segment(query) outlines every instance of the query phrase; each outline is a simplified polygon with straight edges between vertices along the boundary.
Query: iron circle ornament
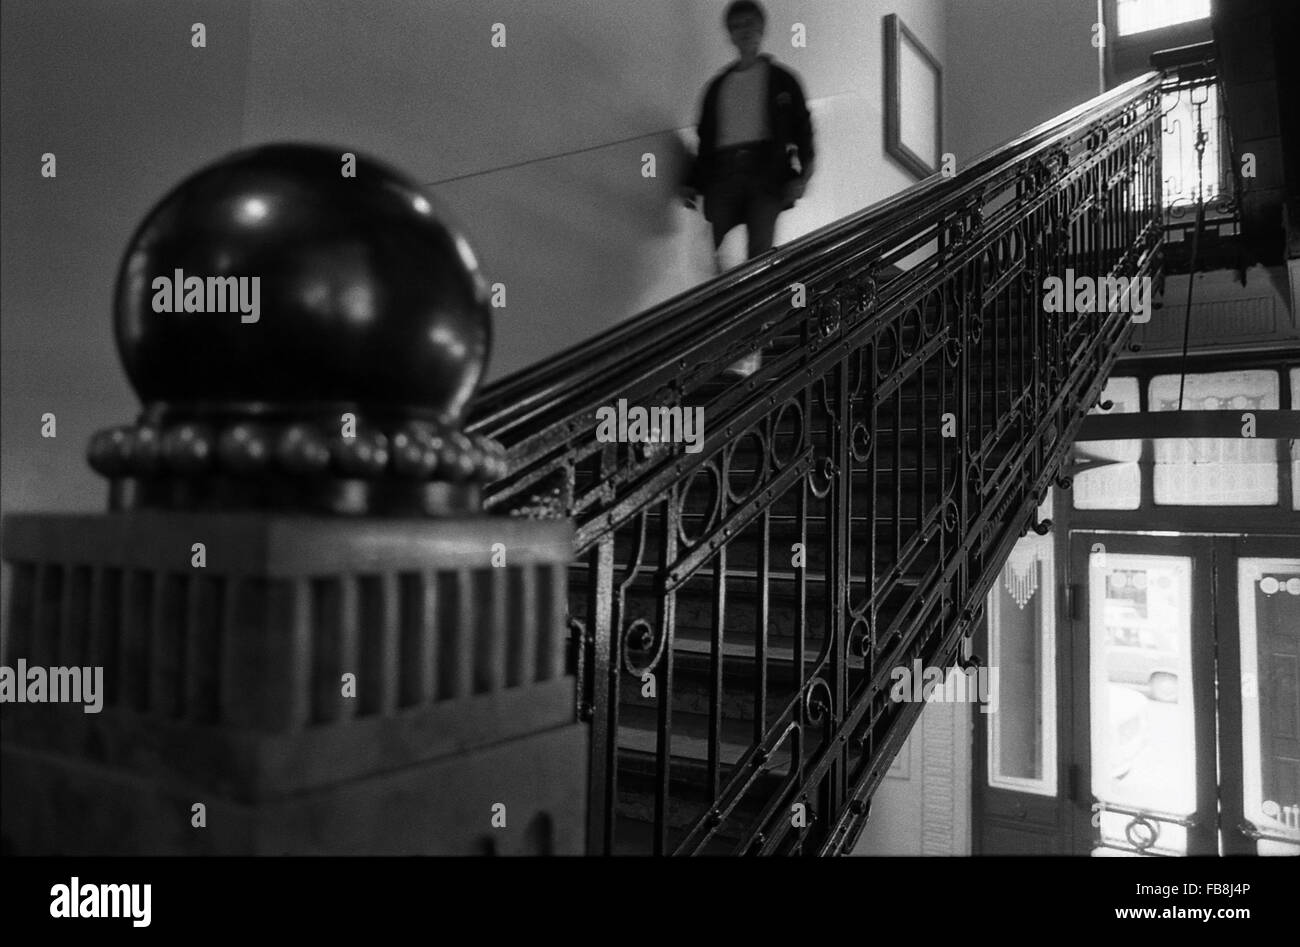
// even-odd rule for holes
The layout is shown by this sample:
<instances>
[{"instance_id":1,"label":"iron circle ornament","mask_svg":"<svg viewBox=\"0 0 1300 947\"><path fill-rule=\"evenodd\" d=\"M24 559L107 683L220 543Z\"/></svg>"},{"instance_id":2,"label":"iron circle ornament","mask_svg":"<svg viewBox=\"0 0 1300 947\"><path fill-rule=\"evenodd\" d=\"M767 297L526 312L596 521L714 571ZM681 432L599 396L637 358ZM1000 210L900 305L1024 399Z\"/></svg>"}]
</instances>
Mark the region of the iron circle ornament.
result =
<instances>
[{"instance_id":1,"label":"iron circle ornament","mask_svg":"<svg viewBox=\"0 0 1300 947\"><path fill-rule=\"evenodd\" d=\"M942 524L945 531L950 533L955 531L960 523L960 511L957 502L951 496L944 501L942 516Z\"/></svg>"},{"instance_id":2,"label":"iron circle ornament","mask_svg":"<svg viewBox=\"0 0 1300 947\"><path fill-rule=\"evenodd\" d=\"M1138 815L1133 817L1125 828L1125 837L1132 846L1140 851L1147 851L1158 841L1160 833L1158 824L1142 815Z\"/></svg>"},{"instance_id":3,"label":"iron circle ornament","mask_svg":"<svg viewBox=\"0 0 1300 947\"><path fill-rule=\"evenodd\" d=\"M767 440L762 431L755 426L743 431L727 448L726 457L727 481L726 485L729 498L734 502L739 502L751 495L760 487L766 478L765 459L769 454ZM737 482L744 479L743 469L738 477L737 464L738 460L752 465L747 482ZM750 442L752 447L748 449L741 449L746 442Z\"/></svg>"},{"instance_id":4,"label":"iron circle ornament","mask_svg":"<svg viewBox=\"0 0 1300 947\"><path fill-rule=\"evenodd\" d=\"M959 339L955 338L950 338L946 340L944 347L944 356L947 363L950 367L957 367L960 361L962 350L962 345Z\"/></svg>"},{"instance_id":5,"label":"iron circle ornament","mask_svg":"<svg viewBox=\"0 0 1300 947\"><path fill-rule=\"evenodd\" d=\"M870 658L872 651L872 638L871 625L868 619L862 615L854 618L849 630L849 639L852 647L856 654L865 658Z\"/></svg>"},{"instance_id":6,"label":"iron circle ornament","mask_svg":"<svg viewBox=\"0 0 1300 947\"><path fill-rule=\"evenodd\" d=\"M637 679L654 670L662 657L667 636L656 634L655 628L644 618L637 618L628 624L622 634L622 650L624 669ZM642 662L633 661L633 652L649 653L648 659Z\"/></svg>"},{"instance_id":7,"label":"iron circle ornament","mask_svg":"<svg viewBox=\"0 0 1300 947\"><path fill-rule=\"evenodd\" d=\"M897 320L899 327L899 336L901 340L901 350L904 357L910 358L917 352L923 341L924 335L924 318L922 312L923 303L919 302L908 307Z\"/></svg>"},{"instance_id":8,"label":"iron circle ornament","mask_svg":"<svg viewBox=\"0 0 1300 947\"><path fill-rule=\"evenodd\" d=\"M777 468L783 468L794 460L799 453L804 441L804 418L802 406L796 400L792 399L783 403L777 412L772 427L772 434L769 446L771 458ZM779 445L785 443L790 445L788 452L782 451Z\"/></svg>"},{"instance_id":9,"label":"iron circle ornament","mask_svg":"<svg viewBox=\"0 0 1300 947\"><path fill-rule=\"evenodd\" d=\"M933 338L943 325L945 310L945 293L940 289L936 289L927 295L922 305L922 333L925 340Z\"/></svg>"},{"instance_id":10,"label":"iron circle ornament","mask_svg":"<svg viewBox=\"0 0 1300 947\"><path fill-rule=\"evenodd\" d=\"M875 354L875 373L877 381L883 381L897 368L900 359L898 327L894 321L890 321L877 336L873 347Z\"/></svg>"},{"instance_id":11,"label":"iron circle ornament","mask_svg":"<svg viewBox=\"0 0 1300 947\"><path fill-rule=\"evenodd\" d=\"M859 420L853 427L850 439L850 447L854 461L860 463L866 463L870 458L874 445L871 433L867 425Z\"/></svg>"},{"instance_id":12,"label":"iron circle ornament","mask_svg":"<svg viewBox=\"0 0 1300 947\"><path fill-rule=\"evenodd\" d=\"M809 488L817 499L825 499L830 493L838 469L830 456L823 456L814 460L814 464L807 474Z\"/></svg>"},{"instance_id":13,"label":"iron circle ornament","mask_svg":"<svg viewBox=\"0 0 1300 947\"><path fill-rule=\"evenodd\" d=\"M833 695L829 685L822 677L815 677L808 683L805 698L805 706L808 719L811 723L818 724L830 718L833 707Z\"/></svg>"},{"instance_id":14,"label":"iron circle ornament","mask_svg":"<svg viewBox=\"0 0 1300 947\"><path fill-rule=\"evenodd\" d=\"M679 510L683 512L678 523L678 535L682 543L689 548L695 547L709 531L717 520L722 501L723 487L720 474L714 462L709 462L697 469L691 476L681 494L678 502ZM698 482L706 476L711 480L710 497L705 514L697 532L693 536L687 529L685 511L691 508L699 509L700 507L689 502Z\"/></svg>"}]
</instances>

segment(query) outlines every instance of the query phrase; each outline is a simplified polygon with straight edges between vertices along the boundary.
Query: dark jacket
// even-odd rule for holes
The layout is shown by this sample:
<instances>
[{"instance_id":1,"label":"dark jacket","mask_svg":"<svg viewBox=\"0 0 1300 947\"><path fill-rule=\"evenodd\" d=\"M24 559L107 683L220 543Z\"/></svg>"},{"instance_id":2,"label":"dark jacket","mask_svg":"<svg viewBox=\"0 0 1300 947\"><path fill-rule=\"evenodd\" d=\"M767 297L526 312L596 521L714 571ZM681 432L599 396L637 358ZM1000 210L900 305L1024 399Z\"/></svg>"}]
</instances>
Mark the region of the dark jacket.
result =
<instances>
[{"instance_id":1,"label":"dark jacket","mask_svg":"<svg viewBox=\"0 0 1300 947\"><path fill-rule=\"evenodd\" d=\"M797 151L800 167L808 168L814 156L812 123L800 82L794 73L776 63L764 53L769 69L767 97L768 122L775 144L770 171L773 190L778 191L794 175L787 152L790 145ZM698 126L699 150L686 183L702 193L713 180L718 124L718 98L723 79L738 67L738 63L734 63L712 79L705 92Z\"/></svg>"}]
</instances>

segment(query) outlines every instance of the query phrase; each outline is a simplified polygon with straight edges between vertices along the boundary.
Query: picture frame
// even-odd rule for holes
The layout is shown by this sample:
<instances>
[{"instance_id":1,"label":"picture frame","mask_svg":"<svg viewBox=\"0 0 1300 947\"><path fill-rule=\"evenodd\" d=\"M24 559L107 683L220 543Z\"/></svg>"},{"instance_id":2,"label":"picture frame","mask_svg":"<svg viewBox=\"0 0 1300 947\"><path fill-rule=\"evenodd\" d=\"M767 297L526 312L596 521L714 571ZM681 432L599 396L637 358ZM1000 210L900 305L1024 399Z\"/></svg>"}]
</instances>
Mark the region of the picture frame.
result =
<instances>
[{"instance_id":1,"label":"picture frame","mask_svg":"<svg viewBox=\"0 0 1300 947\"><path fill-rule=\"evenodd\" d=\"M885 151L900 165L919 178L925 178L938 171L942 160L942 66L918 38L901 20L896 13L884 17L885 110Z\"/></svg>"}]
</instances>

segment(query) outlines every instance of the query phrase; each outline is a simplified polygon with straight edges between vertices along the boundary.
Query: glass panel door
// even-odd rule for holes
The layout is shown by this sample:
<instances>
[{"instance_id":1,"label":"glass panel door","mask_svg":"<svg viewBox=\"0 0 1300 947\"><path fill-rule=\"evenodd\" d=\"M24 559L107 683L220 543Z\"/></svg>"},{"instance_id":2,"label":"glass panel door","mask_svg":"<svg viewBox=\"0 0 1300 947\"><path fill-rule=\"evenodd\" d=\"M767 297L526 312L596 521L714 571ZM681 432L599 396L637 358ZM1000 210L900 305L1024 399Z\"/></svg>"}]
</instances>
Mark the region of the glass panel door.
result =
<instances>
[{"instance_id":1,"label":"glass panel door","mask_svg":"<svg viewBox=\"0 0 1300 947\"><path fill-rule=\"evenodd\" d=\"M1300 854L1300 559L1251 557L1237 560L1237 590L1241 672L1243 809L1249 824L1243 828L1255 842L1258 854Z\"/></svg>"},{"instance_id":2,"label":"glass panel door","mask_svg":"<svg viewBox=\"0 0 1300 947\"><path fill-rule=\"evenodd\" d=\"M1077 802L1076 847L1097 856L1214 854L1218 852L1214 630L1210 591L1214 577L1211 541L1200 537L1077 531L1072 534L1070 617L1073 623L1072 677L1087 682L1075 705L1072 744L1072 796Z\"/></svg>"},{"instance_id":3,"label":"glass panel door","mask_svg":"<svg viewBox=\"0 0 1300 947\"><path fill-rule=\"evenodd\" d=\"M1118 852L1187 853L1187 831L1181 822L1195 815L1197 753L1194 723L1195 705L1191 685L1191 595L1192 561L1189 557L1091 552L1089 586L1091 677L1092 794L1099 805L1100 846Z\"/></svg>"}]
</instances>

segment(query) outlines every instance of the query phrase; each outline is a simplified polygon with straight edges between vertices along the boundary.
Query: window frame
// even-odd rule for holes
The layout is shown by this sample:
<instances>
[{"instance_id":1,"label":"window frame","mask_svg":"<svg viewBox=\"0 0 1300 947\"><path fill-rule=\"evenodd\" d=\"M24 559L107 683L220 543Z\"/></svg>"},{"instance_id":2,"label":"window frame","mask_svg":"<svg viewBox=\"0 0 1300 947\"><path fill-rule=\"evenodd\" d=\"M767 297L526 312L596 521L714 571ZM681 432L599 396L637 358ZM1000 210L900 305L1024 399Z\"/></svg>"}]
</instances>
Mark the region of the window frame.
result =
<instances>
[{"instance_id":1,"label":"window frame","mask_svg":"<svg viewBox=\"0 0 1300 947\"><path fill-rule=\"evenodd\" d=\"M1119 361L1111 374L1115 377L1136 377L1139 381L1139 413L1086 416L1075 441L1133 439L1144 441L1139 461L1142 478L1141 501L1137 509L1120 510L1076 509L1071 495L1067 500L1071 519L1079 529L1133 529L1135 523L1141 523L1141 529L1186 532L1249 532L1263 534L1300 532L1300 510L1293 508L1293 496L1300 500L1300 491L1294 483L1291 442L1272 428L1293 419L1300 406L1293 402L1289 374L1300 367L1300 353L1285 350L1273 353L1253 352L1232 354L1210 352L1189 356L1184 368L1189 375L1239 370L1269 370L1280 374L1278 422L1268 412L1260 411L1260 438L1274 440L1277 450L1278 502L1271 506L1192 506L1155 504L1153 489L1154 440L1160 436L1220 436L1213 434L1170 433L1170 426L1177 423L1179 412L1149 412L1149 385L1153 376L1177 373L1184 366L1179 358L1161 357ZM1218 412L1185 412L1189 415L1214 416Z\"/></svg>"},{"instance_id":2,"label":"window frame","mask_svg":"<svg viewBox=\"0 0 1300 947\"><path fill-rule=\"evenodd\" d=\"M1053 536L1041 538L1028 533L1021 541L1036 541L1042 544L1043 553L1037 560L1038 588L1034 598L1037 602L1037 623L1040 653L1039 670L1039 699L1041 755L1041 776L1037 778L1004 776L997 772L1000 741L995 725L1004 706L1000 694L997 711L985 715L986 763L985 781L988 788L1006 790L1051 798L1059 795L1058 769L1057 642L1056 629L1057 619L1056 596L1058 550ZM987 597L987 643L990 667L1000 667L1000 611L998 587L1002 580L1005 563ZM1050 518L1051 502L1044 505Z\"/></svg>"},{"instance_id":3,"label":"window frame","mask_svg":"<svg viewBox=\"0 0 1300 947\"><path fill-rule=\"evenodd\" d=\"M1105 47L1105 70L1107 87L1111 88L1148 70L1151 54L1157 51L1196 43L1212 38L1213 8L1209 17L1124 36L1118 34L1117 0L1103 0Z\"/></svg>"}]
</instances>

